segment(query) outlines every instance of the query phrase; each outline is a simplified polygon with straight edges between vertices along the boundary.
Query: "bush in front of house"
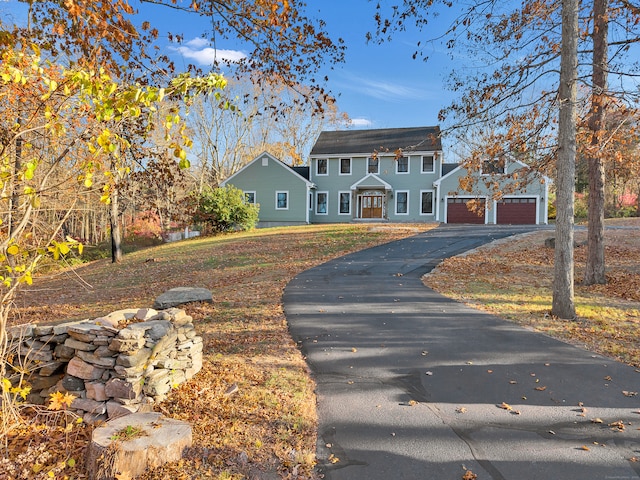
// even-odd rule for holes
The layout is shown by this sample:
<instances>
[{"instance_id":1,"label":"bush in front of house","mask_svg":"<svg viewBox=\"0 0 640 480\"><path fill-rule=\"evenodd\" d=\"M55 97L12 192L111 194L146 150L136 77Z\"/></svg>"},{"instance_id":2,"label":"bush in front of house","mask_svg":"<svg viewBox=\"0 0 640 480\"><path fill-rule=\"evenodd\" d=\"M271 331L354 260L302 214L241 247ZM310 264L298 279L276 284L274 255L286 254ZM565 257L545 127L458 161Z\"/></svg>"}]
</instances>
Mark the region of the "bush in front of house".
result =
<instances>
[{"instance_id":1,"label":"bush in front of house","mask_svg":"<svg viewBox=\"0 0 640 480\"><path fill-rule=\"evenodd\" d=\"M196 211L194 217L195 222L203 225L205 232L225 232L233 230L248 230L254 228L258 221L259 205L248 203L243 191L231 185L213 188L207 187L200 193L196 195Z\"/></svg>"}]
</instances>

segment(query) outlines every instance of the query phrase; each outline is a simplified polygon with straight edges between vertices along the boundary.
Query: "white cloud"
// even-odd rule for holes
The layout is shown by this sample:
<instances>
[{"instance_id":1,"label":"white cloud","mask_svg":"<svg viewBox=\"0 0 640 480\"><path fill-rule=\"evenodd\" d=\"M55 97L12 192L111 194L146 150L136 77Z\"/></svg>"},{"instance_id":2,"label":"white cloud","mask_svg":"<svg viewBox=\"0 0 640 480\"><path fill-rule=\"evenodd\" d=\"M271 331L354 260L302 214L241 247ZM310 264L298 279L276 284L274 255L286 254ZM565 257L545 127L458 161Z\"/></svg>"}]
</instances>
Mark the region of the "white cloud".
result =
<instances>
[{"instance_id":1,"label":"white cloud","mask_svg":"<svg viewBox=\"0 0 640 480\"><path fill-rule=\"evenodd\" d=\"M340 82L340 88L352 90L374 98L389 101L420 100L424 100L433 98L433 94L425 88L419 87L413 87L408 85L404 85L399 82L374 80L353 74L348 74L345 81Z\"/></svg>"},{"instance_id":2,"label":"white cloud","mask_svg":"<svg viewBox=\"0 0 640 480\"><path fill-rule=\"evenodd\" d=\"M349 121L349 126L358 127L370 127L374 124L371 120L364 118L350 118Z\"/></svg>"},{"instance_id":3,"label":"white cloud","mask_svg":"<svg viewBox=\"0 0 640 480\"><path fill-rule=\"evenodd\" d=\"M236 50L215 49L209 46L210 44L206 39L198 37L193 39L178 47L171 47L171 49L181 54L184 58L195 61L198 65L211 65L217 61L222 61L239 62L248 56L243 52Z\"/></svg>"}]
</instances>

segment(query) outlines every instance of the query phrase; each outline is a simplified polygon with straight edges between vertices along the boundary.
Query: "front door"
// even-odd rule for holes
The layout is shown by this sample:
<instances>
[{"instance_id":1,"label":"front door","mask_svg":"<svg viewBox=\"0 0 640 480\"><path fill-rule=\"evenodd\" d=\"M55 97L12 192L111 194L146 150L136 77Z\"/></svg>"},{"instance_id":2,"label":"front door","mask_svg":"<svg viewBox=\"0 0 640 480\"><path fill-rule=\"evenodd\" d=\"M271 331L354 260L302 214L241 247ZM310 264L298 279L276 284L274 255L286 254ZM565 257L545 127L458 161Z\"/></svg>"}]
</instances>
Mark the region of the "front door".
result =
<instances>
[{"instance_id":1,"label":"front door","mask_svg":"<svg viewBox=\"0 0 640 480\"><path fill-rule=\"evenodd\" d=\"M361 218L382 218L382 196L378 195L363 195L361 198Z\"/></svg>"}]
</instances>

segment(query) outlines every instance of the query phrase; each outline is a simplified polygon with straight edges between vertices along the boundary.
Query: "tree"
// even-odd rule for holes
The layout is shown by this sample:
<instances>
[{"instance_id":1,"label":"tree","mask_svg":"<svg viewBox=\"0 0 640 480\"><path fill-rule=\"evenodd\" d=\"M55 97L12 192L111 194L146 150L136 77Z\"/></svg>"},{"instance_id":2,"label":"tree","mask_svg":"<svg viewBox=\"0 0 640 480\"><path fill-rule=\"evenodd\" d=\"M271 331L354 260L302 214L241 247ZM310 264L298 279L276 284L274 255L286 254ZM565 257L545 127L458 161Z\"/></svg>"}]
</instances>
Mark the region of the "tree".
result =
<instances>
[{"instance_id":1,"label":"tree","mask_svg":"<svg viewBox=\"0 0 640 480\"><path fill-rule=\"evenodd\" d=\"M213 188L205 187L202 192L196 195L196 211L194 219L196 223L200 223L215 232L227 232L233 230L249 230L255 227L258 221L259 206L248 202L243 191L231 185Z\"/></svg>"},{"instance_id":2,"label":"tree","mask_svg":"<svg viewBox=\"0 0 640 480\"><path fill-rule=\"evenodd\" d=\"M576 115L578 56L577 52L579 0L562 0L562 30L561 63L559 86L559 113L556 206L556 244L554 256L554 267L552 313L560 318L571 319L575 318L574 288L574 261L573 254L574 208L576 145Z\"/></svg>"},{"instance_id":3,"label":"tree","mask_svg":"<svg viewBox=\"0 0 640 480\"><path fill-rule=\"evenodd\" d=\"M306 159L320 131L328 127L347 123L347 116L340 114L333 99L327 98L321 109L314 108L302 99L309 93L306 86L289 87L278 79L258 82L248 76L238 80L231 80L223 95L223 102L233 103L233 109L219 109L215 101L204 97L197 99L191 109L191 113L187 121L195 142L195 152L199 160L197 184L200 191L205 184L214 186L235 173L247 163L266 150L289 165L299 165Z\"/></svg>"},{"instance_id":4,"label":"tree","mask_svg":"<svg viewBox=\"0 0 640 480\"><path fill-rule=\"evenodd\" d=\"M468 52L471 59L479 59L474 69L471 61L466 63L464 73L452 72L448 84L461 95L441 112L440 118L452 122L444 132L483 125L492 131L491 142L485 146L485 155L498 157L510 155L544 171L553 165L559 165L558 175L565 175L561 161L569 145L559 143L561 125L570 115L560 117L561 112L568 113L558 98L560 86L557 72L561 69L562 46L565 41L562 33L564 4L550 0L525 1L517 7L492 0L472 2L441 32L434 32L439 7L452 6L454 2L404 1L392 6L389 14L380 4L376 15L377 29L371 40L384 41L391 39L394 32L404 29L414 20L418 28L430 27L431 39L418 43L414 57L424 56L424 46L430 42L442 41L448 49L458 55ZM619 49L617 57L619 68L615 70L617 77L629 72L634 68L621 61L629 44L638 40L636 18L640 10L628 2L620 1L606 11L608 21L615 15L620 40L615 43ZM593 40L598 35L606 35L600 23L591 29L593 14L590 4L583 4L580 14L582 25L577 31L578 55L576 80L587 85L593 68ZM555 296L564 295L567 304L571 303L572 289L566 280L571 273L558 271L553 275L567 277L562 283L566 288L554 290ZM554 269L574 269L571 262L560 262ZM557 203L573 201L563 195ZM568 308L563 315L572 316L572 309ZM561 235L564 243L569 236ZM620 99L624 92L617 92Z\"/></svg>"}]
</instances>

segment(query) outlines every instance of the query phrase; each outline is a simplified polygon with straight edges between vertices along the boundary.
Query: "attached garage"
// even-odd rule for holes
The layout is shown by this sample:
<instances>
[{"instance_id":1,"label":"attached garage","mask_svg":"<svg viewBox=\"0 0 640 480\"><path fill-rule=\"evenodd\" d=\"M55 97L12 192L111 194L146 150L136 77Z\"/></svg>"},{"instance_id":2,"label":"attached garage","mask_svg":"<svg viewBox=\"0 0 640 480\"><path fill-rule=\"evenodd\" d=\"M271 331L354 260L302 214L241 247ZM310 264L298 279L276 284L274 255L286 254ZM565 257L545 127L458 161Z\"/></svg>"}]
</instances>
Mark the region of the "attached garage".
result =
<instances>
[{"instance_id":1,"label":"attached garage","mask_svg":"<svg viewBox=\"0 0 640 480\"><path fill-rule=\"evenodd\" d=\"M447 204L446 223L471 224L485 224L486 207L486 203L484 199L449 197L447 199ZM475 209L470 211L467 204L470 201L478 202L479 212Z\"/></svg>"},{"instance_id":2,"label":"attached garage","mask_svg":"<svg viewBox=\"0 0 640 480\"><path fill-rule=\"evenodd\" d=\"M497 203L496 220L496 224L523 224L525 225L537 223L537 199L533 197L515 197L511 198L504 198Z\"/></svg>"}]
</instances>

